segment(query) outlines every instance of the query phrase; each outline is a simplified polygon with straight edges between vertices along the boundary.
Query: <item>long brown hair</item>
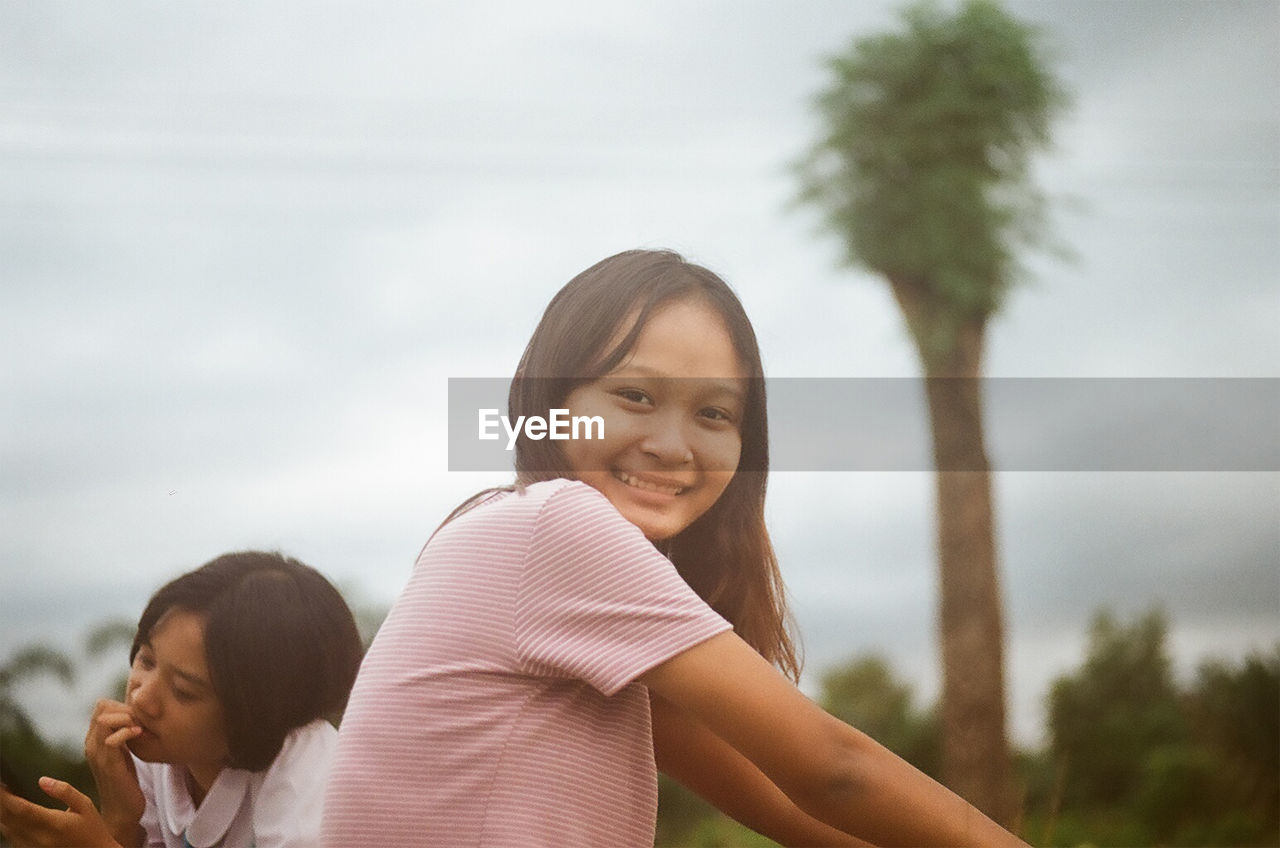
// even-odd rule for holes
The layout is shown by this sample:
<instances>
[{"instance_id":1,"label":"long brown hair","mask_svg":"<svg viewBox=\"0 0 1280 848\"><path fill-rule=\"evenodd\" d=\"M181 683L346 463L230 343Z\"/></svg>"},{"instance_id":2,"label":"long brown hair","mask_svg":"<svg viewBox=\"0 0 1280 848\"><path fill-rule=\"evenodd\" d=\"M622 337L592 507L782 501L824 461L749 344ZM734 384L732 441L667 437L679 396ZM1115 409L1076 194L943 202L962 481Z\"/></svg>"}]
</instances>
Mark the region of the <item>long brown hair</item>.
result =
<instances>
[{"instance_id":1,"label":"long brown hair","mask_svg":"<svg viewBox=\"0 0 1280 848\"><path fill-rule=\"evenodd\" d=\"M697 298L715 309L723 320L748 378L748 391L740 428L742 447L738 468L720 499L697 520L662 546L683 578L705 602L733 624L738 635L791 678L798 679L801 664L792 636L783 583L764 519L768 461L768 434L764 377L757 339L740 301L727 284L711 271L667 250L631 250L608 257L575 276L549 303L522 356L508 397L508 416L547 416L550 409L563 407L568 394L576 387L611 372L629 354L650 316L659 308L675 300ZM570 475L569 466L555 440L531 440L521 434L515 445L516 486ZM454 516L486 497L483 492L455 511ZM632 322L625 336L608 350L626 321Z\"/></svg>"}]
</instances>

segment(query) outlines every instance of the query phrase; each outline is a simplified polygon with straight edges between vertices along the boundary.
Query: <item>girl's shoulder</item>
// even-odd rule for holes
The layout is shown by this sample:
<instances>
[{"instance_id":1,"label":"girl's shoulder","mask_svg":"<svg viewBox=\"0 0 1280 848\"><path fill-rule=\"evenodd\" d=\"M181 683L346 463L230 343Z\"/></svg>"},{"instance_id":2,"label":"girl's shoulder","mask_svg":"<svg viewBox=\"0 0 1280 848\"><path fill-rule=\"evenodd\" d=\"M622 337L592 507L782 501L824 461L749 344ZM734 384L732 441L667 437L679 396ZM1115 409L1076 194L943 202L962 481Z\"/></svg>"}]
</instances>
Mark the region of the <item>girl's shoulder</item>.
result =
<instances>
[{"instance_id":1,"label":"girl's shoulder","mask_svg":"<svg viewBox=\"0 0 1280 848\"><path fill-rule=\"evenodd\" d=\"M432 535L416 560L417 566L439 574L441 567L450 568L458 562L540 562L547 557L561 558L571 551L593 550L604 544L621 543L651 547L639 529L625 518L601 492L583 481L558 478L496 491L482 497L468 509L445 523Z\"/></svg>"},{"instance_id":2,"label":"girl's shoulder","mask_svg":"<svg viewBox=\"0 0 1280 848\"><path fill-rule=\"evenodd\" d=\"M603 493L583 481L564 478L530 484L524 490L524 496L531 498L538 506L542 519L551 515L575 515L585 520L591 519L609 521L617 520L626 521Z\"/></svg>"},{"instance_id":3,"label":"girl's shoulder","mask_svg":"<svg viewBox=\"0 0 1280 848\"><path fill-rule=\"evenodd\" d=\"M446 551L451 557L460 549L474 550L477 545L514 545L528 555L531 545L538 547L577 542L592 535L639 534L638 528L621 515L603 493L584 482L564 477L523 485L518 485L481 495L465 510L447 520L432 536L418 556L419 562L432 551Z\"/></svg>"},{"instance_id":4,"label":"girl's shoulder","mask_svg":"<svg viewBox=\"0 0 1280 848\"><path fill-rule=\"evenodd\" d=\"M567 546L583 546L595 550L621 545L622 549L643 551L645 555L657 552L639 527L626 518L602 492L585 482L558 478L543 485L536 491L530 486L533 507L537 512L532 524L534 546L562 555Z\"/></svg>"},{"instance_id":5,"label":"girl's shoulder","mask_svg":"<svg viewBox=\"0 0 1280 848\"><path fill-rule=\"evenodd\" d=\"M322 718L317 718L306 724L298 727L289 732L285 739L278 755L266 771L269 775L274 772L288 771L306 773L313 773L319 768L322 774L336 750L337 738L337 730L330 722Z\"/></svg>"},{"instance_id":6,"label":"girl's shoulder","mask_svg":"<svg viewBox=\"0 0 1280 848\"><path fill-rule=\"evenodd\" d=\"M613 526L629 529L635 527L621 515L605 495L585 482L566 478L557 478L502 490L479 502L452 522L460 534L466 535L490 529L524 527L530 532L545 534L551 526L574 535L599 531ZM448 524L442 530L450 529Z\"/></svg>"},{"instance_id":7,"label":"girl's shoulder","mask_svg":"<svg viewBox=\"0 0 1280 848\"><path fill-rule=\"evenodd\" d=\"M250 791L253 834L258 845L268 841L274 845L318 845L324 794L337 743L337 731L326 719L316 719L297 728L287 735L281 750L272 763L264 772L254 773ZM244 844L229 840L223 844Z\"/></svg>"},{"instance_id":8,"label":"girl's shoulder","mask_svg":"<svg viewBox=\"0 0 1280 848\"><path fill-rule=\"evenodd\" d=\"M497 506L527 512L531 511L539 513L549 509L554 510L570 509L588 504L603 504L611 506L603 494L584 482L567 478L557 478L528 484L521 484L495 491L488 497L479 500L469 512L481 514L488 508Z\"/></svg>"},{"instance_id":9,"label":"girl's shoulder","mask_svg":"<svg viewBox=\"0 0 1280 848\"><path fill-rule=\"evenodd\" d=\"M566 489L578 487L592 488L580 481L564 477L533 483L517 487L514 493L519 496L545 500L557 493Z\"/></svg>"}]
</instances>

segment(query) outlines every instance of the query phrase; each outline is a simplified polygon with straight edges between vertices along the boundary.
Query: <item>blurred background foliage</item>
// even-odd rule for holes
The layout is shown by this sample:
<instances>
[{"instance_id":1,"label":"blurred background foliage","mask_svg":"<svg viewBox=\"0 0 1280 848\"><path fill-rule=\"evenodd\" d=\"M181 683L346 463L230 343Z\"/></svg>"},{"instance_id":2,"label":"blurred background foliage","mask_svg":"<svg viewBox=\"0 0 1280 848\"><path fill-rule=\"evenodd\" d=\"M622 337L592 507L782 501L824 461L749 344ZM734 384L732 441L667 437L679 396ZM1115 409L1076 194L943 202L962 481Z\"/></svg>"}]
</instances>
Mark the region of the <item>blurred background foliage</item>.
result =
<instances>
[{"instance_id":1,"label":"blurred background foliage","mask_svg":"<svg viewBox=\"0 0 1280 848\"><path fill-rule=\"evenodd\" d=\"M1250 655L1236 665L1216 660L1202 664L1192 682L1181 684L1172 673L1166 645L1167 623L1162 613L1152 612L1132 622L1120 622L1105 611L1094 617L1087 656L1079 670L1055 680L1046 698L1048 749L1026 759L1028 837L1047 844L1150 845L1280 845L1280 645L1265 655Z\"/></svg>"},{"instance_id":2,"label":"blurred background foliage","mask_svg":"<svg viewBox=\"0 0 1280 848\"><path fill-rule=\"evenodd\" d=\"M1166 617L1158 610L1125 621L1104 610L1091 623L1086 655L1078 666L1055 680L1045 696L1045 742L1041 748L1017 751L1021 835L1033 844L1057 846L1189 846L1280 845L1280 646L1233 661L1206 660L1188 680L1178 680L1169 657ZM20 698L24 683L49 677L70 687L79 670L106 652L117 651L123 668L132 630L118 621L94 628L77 658L38 644L19 650L0 662L0 745L7 786L35 800L42 796L34 781L43 773L61 777L94 795L91 777L78 746L46 738ZM939 774L940 742L936 705L922 705L883 657L862 654L822 674L818 700L827 711L864 731L930 775ZM774 844L736 824L675 783L661 779L657 846L766 846ZM371 639L385 611L355 604L366 641Z\"/></svg>"},{"instance_id":3,"label":"blurred background foliage","mask_svg":"<svg viewBox=\"0 0 1280 848\"><path fill-rule=\"evenodd\" d=\"M70 656L44 645L32 645L15 651L0 664L0 781L13 792L49 806L53 806L35 783L41 775L54 775L65 779L80 787L92 787L91 776L81 750L66 743L49 741L41 734L36 720L23 705L18 696L22 684L36 678L51 677L70 687L75 677L75 664Z\"/></svg>"}]
</instances>

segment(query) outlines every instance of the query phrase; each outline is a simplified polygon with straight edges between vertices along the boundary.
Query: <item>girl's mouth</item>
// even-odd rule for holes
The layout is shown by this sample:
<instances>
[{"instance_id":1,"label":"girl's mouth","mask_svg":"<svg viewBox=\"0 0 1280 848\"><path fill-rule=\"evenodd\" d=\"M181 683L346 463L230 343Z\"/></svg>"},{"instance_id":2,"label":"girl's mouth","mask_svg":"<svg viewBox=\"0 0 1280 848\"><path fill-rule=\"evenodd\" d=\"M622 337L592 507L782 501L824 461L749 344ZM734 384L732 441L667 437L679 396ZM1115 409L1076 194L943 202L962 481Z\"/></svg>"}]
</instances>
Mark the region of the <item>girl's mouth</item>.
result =
<instances>
[{"instance_id":1,"label":"girl's mouth","mask_svg":"<svg viewBox=\"0 0 1280 848\"><path fill-rule=\"evenodd\" d=\"M150 728L135 718L134 723L142 732L134 738L144 740L153 740L158 738L157 734Z\"/></svg>"},{"instance_id":2,"label":"girl's mouth","mask_svg":"<svg viewBox=\"0 0 1280 848\"><path fill-rule=\"evenodd\" d=\"M136 757L145 758L149 750L153 751L158 742L159 737L154 732L147 728L139 725L142 729L142 733L126 741L126 746Z\"/></svg>"},{"instance_id":3,"label":"girl's mouth","mask_svg":"<svg viewBox=\"0 0 1280 848\"><path fill-rule=\"evenodd\" d=\"M643 491L653 492L676 496L686 491L687 487L656 483L635 476L620 470L614 470L612 473L614 477L628 486Z\"/></svg>"}]
</instances>

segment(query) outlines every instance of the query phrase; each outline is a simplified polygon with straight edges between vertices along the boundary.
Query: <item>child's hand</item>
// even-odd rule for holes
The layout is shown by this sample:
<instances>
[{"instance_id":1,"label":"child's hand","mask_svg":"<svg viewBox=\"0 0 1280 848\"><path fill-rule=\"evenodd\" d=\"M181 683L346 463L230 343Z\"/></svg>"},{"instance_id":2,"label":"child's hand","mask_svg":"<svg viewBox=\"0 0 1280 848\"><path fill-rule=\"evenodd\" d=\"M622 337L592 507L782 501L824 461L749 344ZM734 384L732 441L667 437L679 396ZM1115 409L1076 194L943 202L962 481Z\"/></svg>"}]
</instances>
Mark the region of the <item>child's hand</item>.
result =
<instances>
[{"instance_id":1,"label":"child's hand","mask_svg":"<svg viewBox=\"0 0 1280 848\"><path fill-rule=\"evenodd\" d=\"M39 781L40 788L52 797L68 805L68 810L62 811L42 807L0 788L0 833L15 846L107 846L119 848L119 844L89 798L66 782L43 776Z\"/></svg>"},{"instance_id":2,"label":"child's hand","mask_svg":"<svg viewBox=\"0 0 1280 848\"><path fill-rule=\"evenodd\" d=\"M118 840L128 843L136 832L145 808L145 799L138 782L133 761L126 743L142 734L142 729L135 720L127 705L121 702L104 699L97 702L85 740L85 755L98 787L102 818L106 821Z\"/></svg>"}]
</instances>

